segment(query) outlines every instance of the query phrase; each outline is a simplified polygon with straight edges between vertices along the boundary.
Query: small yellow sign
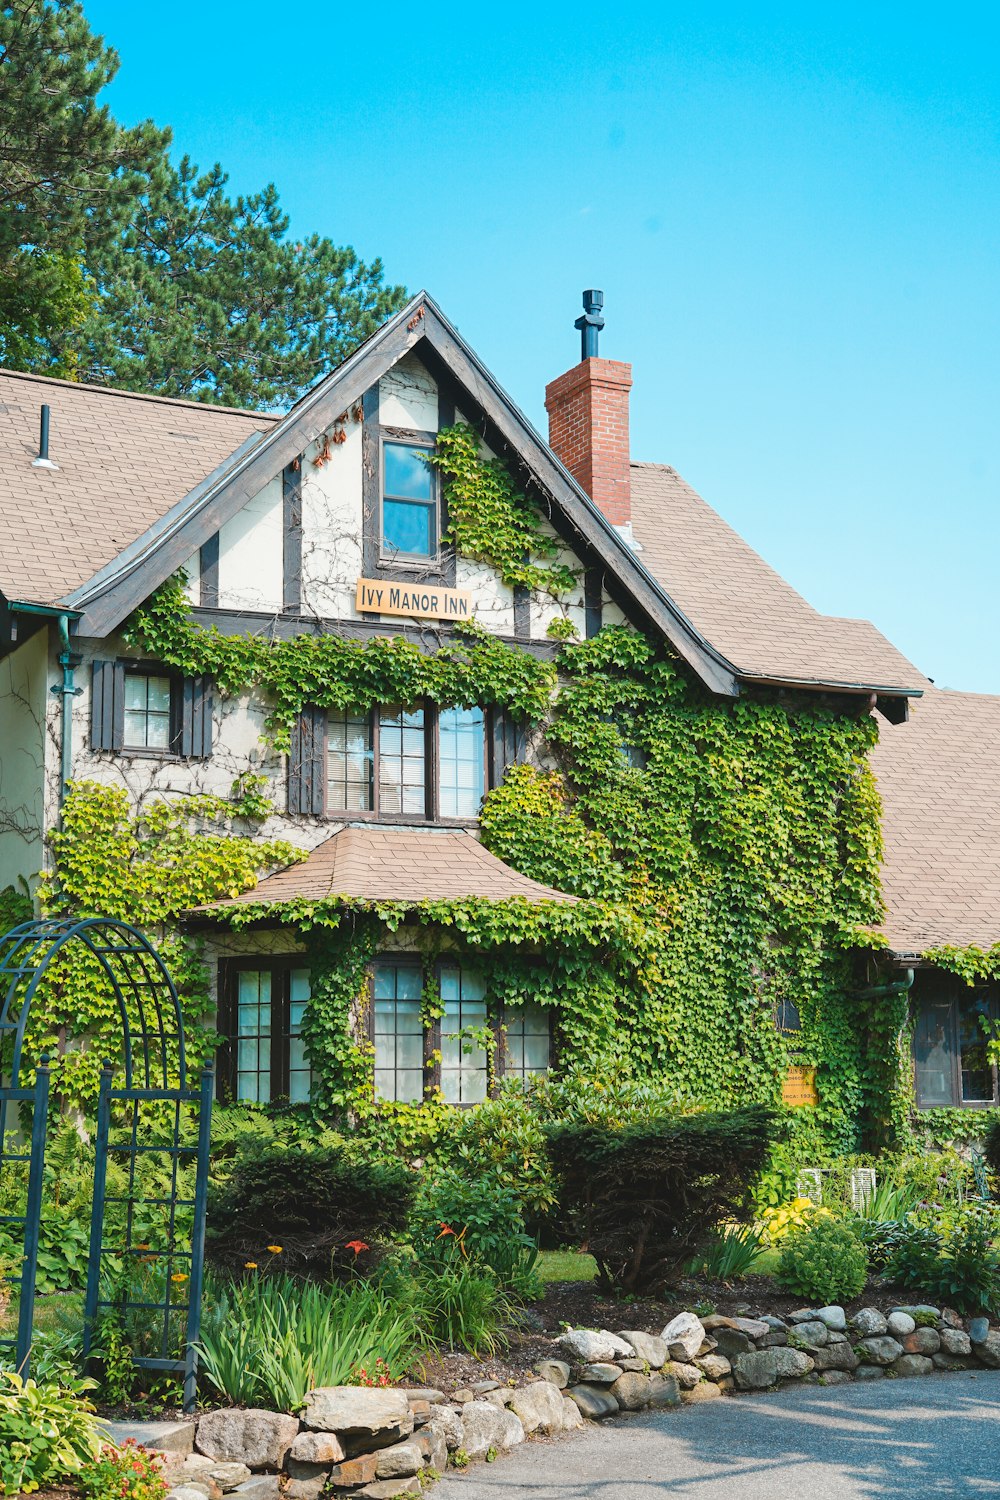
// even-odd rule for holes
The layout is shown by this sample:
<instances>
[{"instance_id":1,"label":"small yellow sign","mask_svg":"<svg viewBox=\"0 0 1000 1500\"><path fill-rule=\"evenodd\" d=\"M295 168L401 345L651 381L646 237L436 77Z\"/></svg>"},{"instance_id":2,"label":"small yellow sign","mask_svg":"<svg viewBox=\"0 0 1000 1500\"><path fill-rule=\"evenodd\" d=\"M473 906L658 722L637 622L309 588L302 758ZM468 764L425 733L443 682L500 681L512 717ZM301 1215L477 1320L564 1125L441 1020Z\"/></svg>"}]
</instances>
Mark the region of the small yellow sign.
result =
<instances>
[{"instance_id":1,"label":"small yellow sign","mask_svg":"<svg viewBox=\"0 0 1000 1500\"><path fill-rule=\"evenodd\" d=\"M470 619L473 613L471 592L432 585L410 584L360 577L356 583L356 609L360 612L414 618L431 618L456 621Z\"/></svg>"},{"instance_id":2,"label":"small yellow sign","mask_svg":"<svg viewBox=\"0 0 1000 1500\"><path fill-rule=\"evenodd\" d=\"M782 1098L784 1103L790 1106L802 1106L815 1107L818 1102L818 1096L815 1079L816 1071L815 1067L810 1066L790 1065L782 1086Z\"/></svg>"}]
</instances>

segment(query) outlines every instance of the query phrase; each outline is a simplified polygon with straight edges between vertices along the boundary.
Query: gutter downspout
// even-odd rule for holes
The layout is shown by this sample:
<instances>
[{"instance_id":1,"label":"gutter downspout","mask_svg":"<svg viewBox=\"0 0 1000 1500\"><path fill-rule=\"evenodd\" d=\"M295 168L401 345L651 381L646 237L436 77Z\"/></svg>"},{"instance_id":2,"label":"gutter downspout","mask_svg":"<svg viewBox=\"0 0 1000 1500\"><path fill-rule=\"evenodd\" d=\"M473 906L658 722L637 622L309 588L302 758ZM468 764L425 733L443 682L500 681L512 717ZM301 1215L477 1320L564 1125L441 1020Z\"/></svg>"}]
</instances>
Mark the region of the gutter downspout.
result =
<instances>
[{"instance_id":1,"label":"gutter downspout","mask_svg":"<svg viewBox=\"0 0 1000 1500\"><path fill-rule=\"evenodd\" d=\"M903 971L904 977L899 980L855 991L856 998L863 999L869 999L884 998L907 994L911 989L914 982L915 972L911 967Z\"/></svg>"},{"instance_id":2,"label":"gutter downspout","mask_svg":"<svg viewBox=\"0 0 1000 1500\"><path fill-rule=\"evenodd\" d=\"M72 769L72 700L83 692L75 683L75 669L81 658L70 649L69 625L71 616L62 611L58 616L58 630L61 649L57 660L62 669L62 682L53 687L52 692L62 699L61 726L60 774L58 794L58 812L61 820L66 788Z\"/></svg>"}]
</instances>

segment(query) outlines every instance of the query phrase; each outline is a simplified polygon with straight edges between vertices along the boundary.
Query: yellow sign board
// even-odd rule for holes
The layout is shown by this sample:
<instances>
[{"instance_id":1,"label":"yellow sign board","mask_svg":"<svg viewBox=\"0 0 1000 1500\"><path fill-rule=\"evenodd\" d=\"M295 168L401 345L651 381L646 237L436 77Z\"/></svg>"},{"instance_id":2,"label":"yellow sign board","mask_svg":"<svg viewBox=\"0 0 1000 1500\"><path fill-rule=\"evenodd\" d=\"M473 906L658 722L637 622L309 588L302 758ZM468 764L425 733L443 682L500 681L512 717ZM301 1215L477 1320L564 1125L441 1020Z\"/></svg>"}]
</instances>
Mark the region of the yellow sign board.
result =
<instances>
[{"instance_id":1,"label":"yellow sign board","mask_svg":"<svg viewBox=\"0 0 1000 1500\"><path fill-rule=\"evenodd\" d=\"M782 1086L782 1098L784 1103L791 1106L804 1106L815 1107L818 1101L818 1097L815 1080L816 1068L810 1066L790 1065Z\"/></svg>"},{"instance_id":2,"label":"yellow sign board","mask_svg":"<svg viewBox=\"0 0 1000 1500\"><path fill-rule=\"evenodd\" d=\"M356 609L360 612L415 618L430 618L457 621L470 619L473 613L471 592L433 585L403 583L360 577L356 583Z\"/></svg>"}]
</instances>

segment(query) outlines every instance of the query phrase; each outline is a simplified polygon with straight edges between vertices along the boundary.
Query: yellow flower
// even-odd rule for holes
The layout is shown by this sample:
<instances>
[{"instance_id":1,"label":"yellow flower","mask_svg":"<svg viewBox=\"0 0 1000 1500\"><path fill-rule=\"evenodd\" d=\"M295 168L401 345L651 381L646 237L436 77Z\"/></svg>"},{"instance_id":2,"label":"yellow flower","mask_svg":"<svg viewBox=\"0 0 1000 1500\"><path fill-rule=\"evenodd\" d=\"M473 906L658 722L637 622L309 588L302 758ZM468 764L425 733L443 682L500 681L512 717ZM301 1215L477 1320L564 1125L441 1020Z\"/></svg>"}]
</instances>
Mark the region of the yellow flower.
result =
<instances>
[{"instance_id":1,"label":"yellow flower","mask_svg":"<svg viewBox=\"0 0 1000 1500\"><path fill-rule=\"evenodd\" d=\"M171 1281L178 1284L186 1282L188 1280L188 1276L184 1273L178 1273L180 1272L171 1274Z\"/></svg>"},{"instance_id":2,"label":"yellow flower","mask_svg":"<svg viewBox=\"0 0 1000 1500\"><path fill-rule=\"evenodd\" d=\"M244 1263L244 1269L254 1270L258 1268L258 1263L254 1261L249 1261Z\"/></svg>"},{"instance_id":3,"label":"yellow flower","mask_svg":"<svg viewBox=\"0 0 1000 1500\"><path fill-rule=\"evenodd\" d=\"M280 1255L283 1251L280 1245L273 1244L266 1247L269 1252L274 1255Z\"/></svg>"}]
</instances>

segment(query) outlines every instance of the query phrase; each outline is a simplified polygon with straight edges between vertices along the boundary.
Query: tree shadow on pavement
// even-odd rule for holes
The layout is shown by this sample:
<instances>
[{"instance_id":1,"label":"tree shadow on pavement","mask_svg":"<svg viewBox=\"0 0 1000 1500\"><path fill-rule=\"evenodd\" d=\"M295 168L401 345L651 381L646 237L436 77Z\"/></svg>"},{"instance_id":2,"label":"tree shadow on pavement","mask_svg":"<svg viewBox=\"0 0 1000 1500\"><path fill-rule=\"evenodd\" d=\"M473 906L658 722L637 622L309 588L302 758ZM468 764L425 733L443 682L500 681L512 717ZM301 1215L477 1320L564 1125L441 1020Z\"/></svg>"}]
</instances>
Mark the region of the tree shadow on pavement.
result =
<instances>
[{"instance_id":1,"label":"tree shadow on pavement","mask_svg":"<svg viewBox=\"0 0 1000 1500\"><path fill-rule=\"evenodd\" d=\"M885 1497L1000 1497L1000 1373L977 1372L975 1376L957 1375L850 1385L836 1388L801 1387L761 1397L742 1397L661 1414L619 1418L552 1444L531 1444L442 1486L447 1500L524 1496L534 1500L642 1500L667 1493L679 1500L879 1500Z\"/></svg>"}]
</instances>

